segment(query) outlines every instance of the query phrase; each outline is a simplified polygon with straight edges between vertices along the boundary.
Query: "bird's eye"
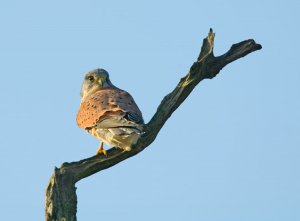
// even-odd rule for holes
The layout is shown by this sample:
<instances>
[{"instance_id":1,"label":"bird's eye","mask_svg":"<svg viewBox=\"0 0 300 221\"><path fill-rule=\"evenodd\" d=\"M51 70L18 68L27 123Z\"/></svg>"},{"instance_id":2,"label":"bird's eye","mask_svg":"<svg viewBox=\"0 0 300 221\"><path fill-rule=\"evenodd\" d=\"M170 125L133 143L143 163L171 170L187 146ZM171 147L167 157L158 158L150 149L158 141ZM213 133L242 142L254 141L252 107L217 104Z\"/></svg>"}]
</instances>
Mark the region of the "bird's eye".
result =
<instances>
[{"instance_id":1,"label":"bird's eye","mask_svg":"<svg viewBox=\"0 0 300 221\"><path fill-rule=\"evenodd\" d=\"M91 82L95 81L94 80L94 77L92 76L88 76L87 79Z\"/></svg>"}]
</instances>

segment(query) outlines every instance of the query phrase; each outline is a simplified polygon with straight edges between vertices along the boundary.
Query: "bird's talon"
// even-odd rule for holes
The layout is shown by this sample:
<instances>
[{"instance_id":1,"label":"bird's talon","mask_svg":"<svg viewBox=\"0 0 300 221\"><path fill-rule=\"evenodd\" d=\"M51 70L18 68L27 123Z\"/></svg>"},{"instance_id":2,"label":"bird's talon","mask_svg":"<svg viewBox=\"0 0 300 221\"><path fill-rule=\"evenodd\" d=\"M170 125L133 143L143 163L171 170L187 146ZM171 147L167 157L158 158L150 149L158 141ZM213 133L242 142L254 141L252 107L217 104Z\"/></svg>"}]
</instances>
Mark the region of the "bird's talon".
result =
<instances>
[{"instance_id":1,"label":"bird's talon","mask_svg":"<svg viewBox=\"0 0 300 221\"><path fill-rule=\"evenodd\" d=\"M107 151L103 149L104 150L98 150L96 154L96 156L98 156L102 154L106 156L107 158Z\"/></svg>"},{"instance_id":2,"label":"bird's talon","mask_svg":"<svg viewBox=\"0 0 300 221\"><path fill-rule=\"evenodd\" d=\"M96 154L96 156L103 154L104 155L107 157L107 152L103 147L103 142L101 142L100 146L97 151Z\"/></svg>"}]
</instances>

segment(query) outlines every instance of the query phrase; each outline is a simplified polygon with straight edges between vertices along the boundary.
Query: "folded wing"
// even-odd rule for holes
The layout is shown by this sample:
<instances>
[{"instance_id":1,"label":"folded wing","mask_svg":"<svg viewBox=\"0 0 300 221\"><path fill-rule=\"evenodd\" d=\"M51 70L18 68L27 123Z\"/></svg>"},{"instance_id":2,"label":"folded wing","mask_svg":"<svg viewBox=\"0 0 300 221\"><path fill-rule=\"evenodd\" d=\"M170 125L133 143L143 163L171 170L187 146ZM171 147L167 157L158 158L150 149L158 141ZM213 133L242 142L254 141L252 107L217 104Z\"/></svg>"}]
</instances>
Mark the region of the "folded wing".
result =
<instances>
[{"instance_id":1,"label":"folded wing","mask_svg":"<svg viewBox=\"0 0 300 221\"><path fill-rule=\"evenodd\" d=\"M106 88L96 92L92 95L87 98L81 103L80 108L78 112L77 119L77 123L80 128L91 128L96 126L99 128L127 127L135 127L140 124L144 124L143 118L141 112L132 97L128 92L115 88Z\"/></svg>"}]
</instances>

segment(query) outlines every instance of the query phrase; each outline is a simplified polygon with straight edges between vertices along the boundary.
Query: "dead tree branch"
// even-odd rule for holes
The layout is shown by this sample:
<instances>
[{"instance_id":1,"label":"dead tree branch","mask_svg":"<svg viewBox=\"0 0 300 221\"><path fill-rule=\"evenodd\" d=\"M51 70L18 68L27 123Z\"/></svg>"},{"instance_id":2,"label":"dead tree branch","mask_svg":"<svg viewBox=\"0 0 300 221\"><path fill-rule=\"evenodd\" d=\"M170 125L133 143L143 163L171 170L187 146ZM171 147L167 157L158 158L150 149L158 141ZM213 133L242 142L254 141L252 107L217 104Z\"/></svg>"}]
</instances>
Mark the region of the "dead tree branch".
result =
<instances>
[{"instance_id":1,"label":"dead tree branch","mask_svg":"<svg viewBox=\"0 0 300 221\"><path fill-rule=\"evenodd\" d=\"M75 183L82 179L115 165L122 161L127 159L137 154L142 151L153 142L163 125L172 114L188 96L199 82L205 79L213 79L220 71L224 67L228 64L257 50L262 49L261 45L257 44L252 39L243 41L233 45L228 52L221 56L215 57L213 53L214 41L215 35L211 29L208 36L204 39L200 54L196 62L194 62L186 76L181 79L175 89L163 99L152 119L145 126L144 133L135 146L130 152L124 152L116 148L112 148L107 151L107 157L100 156L96 156L81 160L77 162L66 163L62 164L60 168L55 168L54 172L49 182L46 192L46 208L45 213L47 221L76 221L77 201L76 190Z\"/></svg>"}]
</instances>

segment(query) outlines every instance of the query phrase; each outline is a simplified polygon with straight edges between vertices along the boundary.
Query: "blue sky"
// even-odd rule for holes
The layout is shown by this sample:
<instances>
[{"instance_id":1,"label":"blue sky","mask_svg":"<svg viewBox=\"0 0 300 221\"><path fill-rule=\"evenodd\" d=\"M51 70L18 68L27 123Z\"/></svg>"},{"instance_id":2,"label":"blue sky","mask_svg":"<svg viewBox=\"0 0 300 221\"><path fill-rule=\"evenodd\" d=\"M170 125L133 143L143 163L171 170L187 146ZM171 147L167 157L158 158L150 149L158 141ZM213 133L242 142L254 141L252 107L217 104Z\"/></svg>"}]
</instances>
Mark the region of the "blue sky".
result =
<instances>
[{"instance_id":1,"label":"blue sky","mask_svg":"<svg viewBox=\"0 0 300 221\"><path fill-rule=\"evenodd\" d=\"M152 220L259 221L300 220L300 104L299 41L300 1L192 1L55 1L12 1L0 1L0 24L1 94L0 119L2 123L0 145L1 161L0 204L2 220L43 220L45 188L54 168L65 162L76 161L95 154L99 142L77 127L75 120L80 101L79 92L84 73L100 66L108 71L114 84L130 92L142 110L146 123L150 120L162 98L172 90L198 56L202 41L211 26L216 33L214 54L219 55L227 51L233 43L252 38L262 45L263 49L226 66L215 79L202 81L184 103L170 118L152 145L135 157L77 183L78 207L78 220Z\"/></svg>"}]
</instances>

